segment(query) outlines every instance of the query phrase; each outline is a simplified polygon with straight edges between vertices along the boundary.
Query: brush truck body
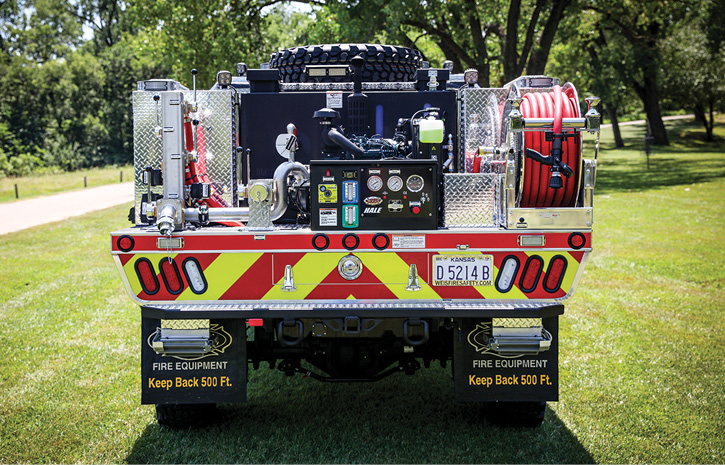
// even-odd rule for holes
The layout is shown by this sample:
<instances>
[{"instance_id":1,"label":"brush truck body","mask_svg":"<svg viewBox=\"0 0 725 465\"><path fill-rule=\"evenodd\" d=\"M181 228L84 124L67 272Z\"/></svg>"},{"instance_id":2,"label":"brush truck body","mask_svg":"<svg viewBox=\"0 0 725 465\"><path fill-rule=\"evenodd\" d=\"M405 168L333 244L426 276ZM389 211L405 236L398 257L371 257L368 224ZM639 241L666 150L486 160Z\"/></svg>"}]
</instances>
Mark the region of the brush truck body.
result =
<instances>
[{"instance_id":1,"label":"brush truck body","mask_svg":"<svg viewBox=\"0 0 725 465\"><path fill-rule=\"evenodd\" d=\"M237 74L221 71L212 90L190 90L173 80L142 80L133 96L135 186L136 202L128 217L135 225L111 234L112 254L128 294L140 307L142 318L142 403L156 404L159 422L177 425L200 421L215 404L245 402L248 370L264 366L326 382L373 381L436 364L453 367L456 402L486 402L495 420L517 424L539 424L547 401L558 401L558 320L581 278L591 247L596 153L584 157L580 138L587 132L598 135L599 114L592 108L583 116L575 87L546 76L522 77L500 88L479 88L475 69L456 76L449 67L429 68L416 50L386 45L340 45L300 47L278 52L262 70L237 64Z\"/></svg>"}]
</instances>

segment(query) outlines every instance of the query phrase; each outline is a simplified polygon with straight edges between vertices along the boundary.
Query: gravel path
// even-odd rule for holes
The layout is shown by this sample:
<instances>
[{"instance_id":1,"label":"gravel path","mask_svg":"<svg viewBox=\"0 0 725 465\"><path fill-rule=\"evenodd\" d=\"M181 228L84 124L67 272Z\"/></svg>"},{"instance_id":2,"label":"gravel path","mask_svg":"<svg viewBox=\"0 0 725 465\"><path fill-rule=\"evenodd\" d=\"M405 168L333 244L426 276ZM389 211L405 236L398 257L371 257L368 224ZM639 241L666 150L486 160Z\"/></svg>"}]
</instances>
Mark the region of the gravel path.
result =
<instances>
[{"instance_id":1,"label":"gravel path","mask_svg":"<svg viewBox=\"0 0 725 465\"><path fill-rule=\"evenodd\" d=\"M134 200L134 192L133 183L121 183L103 186L25 200L0 204L0 216L3 220L0 224L0 235L85 214L95 211L126 203L130 207Z\"/></svg>"}]
</instances>

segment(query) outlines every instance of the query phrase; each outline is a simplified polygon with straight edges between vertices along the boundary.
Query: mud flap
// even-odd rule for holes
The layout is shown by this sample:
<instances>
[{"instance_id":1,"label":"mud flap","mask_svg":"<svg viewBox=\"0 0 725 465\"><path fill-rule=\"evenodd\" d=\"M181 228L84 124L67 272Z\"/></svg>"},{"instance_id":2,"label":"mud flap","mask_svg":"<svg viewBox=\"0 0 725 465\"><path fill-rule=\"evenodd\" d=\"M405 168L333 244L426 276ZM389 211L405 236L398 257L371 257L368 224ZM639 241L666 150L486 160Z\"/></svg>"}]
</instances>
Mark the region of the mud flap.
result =
<instances>
[{"instance_id":1,"label":"mud flap","mask_svg":"<svg viewBox=\"0 0 725 465\"><path fill-rule=\"evenodd\" d=\"M161 326L161 320L143 317L142 322L142 404L153 404L241 403L246 401L247 362L246 351L246 326L243 320L210 320L209 324L212 347L208 353L200 356L190 356L160 355L154 350L152 343Z\"/></svg>"},{"instance_id":2,"label":"mud flap","mask_svg":"<svg viewBox=\"0 0 725 465\"><path fill-rule=\"evenodd\" d=\"M552 335L550 349L535 355L499 354L485 344L485 332L491 328L491 319L457 319L454 334L454 393L456 402L503 401L558 401L558 316L541 319L543 326Z\"/></svg>"}]
</instances>

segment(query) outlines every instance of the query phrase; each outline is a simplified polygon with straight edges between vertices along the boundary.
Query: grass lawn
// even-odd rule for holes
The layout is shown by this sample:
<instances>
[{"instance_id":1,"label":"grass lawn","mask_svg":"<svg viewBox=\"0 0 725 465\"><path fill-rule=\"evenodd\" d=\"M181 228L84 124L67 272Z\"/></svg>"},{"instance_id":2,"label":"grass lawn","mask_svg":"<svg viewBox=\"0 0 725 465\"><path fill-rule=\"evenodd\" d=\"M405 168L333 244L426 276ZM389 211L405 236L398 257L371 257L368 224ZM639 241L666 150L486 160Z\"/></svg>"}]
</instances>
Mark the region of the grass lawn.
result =
<instances>
[{"instance_id":1,"label":"grass lawn","mask_svg":"<svg viewBox=\"0 0 725 465\"><path fill-rule=\"evenodd\" d=\"M553 403L541 428L531 430L498 428L481 421L478 407L454 404L450 369L430 368L410 377L397 375L373 384L329 385L264 369L250 373L248 404L224 406L222 424L202 430L176 431L157 426L151 406L140 406L140 315L123 291L109 254L109 231L125 226L127 206L0 237L0 340L4 341L5 356L0 359L0 462L125 462L140 463L253 462L540 463L725 463L725 293L725 148L723 124L716 129L722 142L710 146L701 141L701 130L680 121L668 123L673 146L653 153L649 172L639 143L625 150L611 150L611 135L604 134L596 199L595 248L577 292L560 321L561 402ZM641 127L622 127L628 142L642 141Z\"/></svg>"},{"instance_id":2,"label":"grass lawn","mask_svg":"<svg viewBox=\"0 0 725 465\"><path fill-rule=\"evenodd\" d=\"M133 165L125 165L127 166L98 168L53 174L48 174L19 177L0 178L0 202L6 202L15 201L15 184L18 188L19 200L68 191L84 189L84 178L86 178L87 187L95 187L120 182L122 172L123 182L133 182Z\"/></svg>"}]
</instances>

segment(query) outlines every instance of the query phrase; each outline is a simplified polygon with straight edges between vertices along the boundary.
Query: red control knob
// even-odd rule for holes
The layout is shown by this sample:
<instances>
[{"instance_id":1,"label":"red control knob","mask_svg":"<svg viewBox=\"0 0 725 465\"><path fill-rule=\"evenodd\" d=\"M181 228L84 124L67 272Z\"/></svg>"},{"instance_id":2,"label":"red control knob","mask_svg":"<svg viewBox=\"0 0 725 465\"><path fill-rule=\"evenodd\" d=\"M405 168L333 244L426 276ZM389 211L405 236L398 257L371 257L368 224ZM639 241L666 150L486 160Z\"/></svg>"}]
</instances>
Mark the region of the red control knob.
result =
<instances>
[{"instance_id":1,"label":"red control knob","mask_svg":"<svg viewBox=\"0 0 725 465\"><path fill-rule=\"evenodd\" d=\"M420 212L420 207L416 206L413 206L411 210L413 214L419 214Z\"/></svg>"}]
</instances>

